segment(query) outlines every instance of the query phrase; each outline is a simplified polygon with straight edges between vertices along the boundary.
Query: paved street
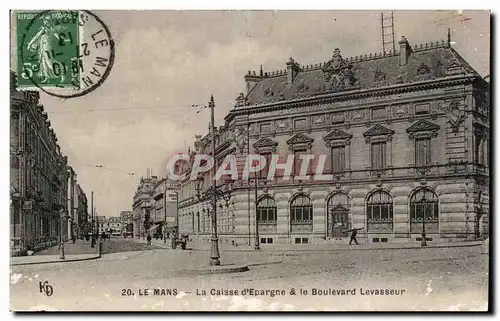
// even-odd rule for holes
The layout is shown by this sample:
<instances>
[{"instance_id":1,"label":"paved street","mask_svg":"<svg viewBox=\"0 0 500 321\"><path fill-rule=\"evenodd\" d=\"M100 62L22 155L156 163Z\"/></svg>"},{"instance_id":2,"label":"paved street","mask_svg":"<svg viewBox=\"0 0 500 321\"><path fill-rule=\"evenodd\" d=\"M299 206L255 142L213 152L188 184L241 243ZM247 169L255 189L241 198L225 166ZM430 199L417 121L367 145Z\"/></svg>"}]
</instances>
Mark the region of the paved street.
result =
<instances>
[{"instance_id":1,"label":"paved street","mask_svg":"<svg viewBox=\"0 0 500 321\"><path fill-rule=\"evenodd\" d=\"M120 237L113 237L104 241L100 241L102 244L102 254L107 254L120 252L137 251L153 249L160 247L154 245L148 246L144 243L136 242L132 242L129 240L125 240ZM78 241L74 244L71 242L65 242L65 254L93 254L97 252L97 245L93 249L90 245L90 241L76 240ZM52 255L59 254L59 249L58 245L35 253L34 255Z\"/></svg>"},{"instance_id":2,"label":"paved street","mask_svg":"<svg viewBox=\"0 0 500 321\"><path fill-rule=\"evenodd\" d=\"M458 248L352 251L335 252L313 251L292 253L268 252L238 252L221 250L221 264L227 265L245 262L250 266L249 272L213 275L191 275L182 271L208 265L209 252L162 249L106 254L99 260L91 261L11 267L11 305L13 309L116 310L204 310L208 309L233 310L303 310L307 309L350 310L452 310L487 309L488 255L482 253L481 246ZM242 290L250 288L260 290L284 290L287 294L265 293L240 295ZM53 295L49 297L40 292L39 281L47 281L53 288ZM374 295L373 289L400 290L400 295ZM219 290L239 290L238 296L223 292L210 296L210 289ZM331 295L311 295L313 289L330 290ZM331 294L343 289L356 291L354 295ZM292 288L296 290L296 295L289 295ZM165 290L154 294L154 288ZM301 295L300 289L309 291ZM151 295L143 295L149 290Z\"/></svg>"}]
</instances>

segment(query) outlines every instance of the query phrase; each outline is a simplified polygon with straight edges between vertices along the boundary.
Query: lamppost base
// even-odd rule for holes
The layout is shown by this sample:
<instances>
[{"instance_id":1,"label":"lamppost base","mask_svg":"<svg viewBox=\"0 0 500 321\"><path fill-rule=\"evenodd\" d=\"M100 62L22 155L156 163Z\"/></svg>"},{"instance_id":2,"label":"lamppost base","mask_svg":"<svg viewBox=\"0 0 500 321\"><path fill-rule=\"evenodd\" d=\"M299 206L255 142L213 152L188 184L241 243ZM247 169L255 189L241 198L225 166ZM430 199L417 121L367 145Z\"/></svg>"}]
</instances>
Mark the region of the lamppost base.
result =
<instances>
[{"instance_id":1,"label":"lamppost base","mask_svg":"<svg viewBox=\"0 0 500 321\"><path fill-rule=\"evenodd\" d=\"M65 260L64 244L62 241L60 244L60 259Z\"/></svg>"},{"instance_id":2,"label":"lamppost base","mask_svg":"<svg viewBox=\"0 0 500 321\"><path fill-rule=\"evenodd\" d=\"M214 237L211 240L211 245L210 262L210 266L216 266L220 265L220 260L219 262L220 254L218 244L218 238Z\"/></svg>"}]
</instances>

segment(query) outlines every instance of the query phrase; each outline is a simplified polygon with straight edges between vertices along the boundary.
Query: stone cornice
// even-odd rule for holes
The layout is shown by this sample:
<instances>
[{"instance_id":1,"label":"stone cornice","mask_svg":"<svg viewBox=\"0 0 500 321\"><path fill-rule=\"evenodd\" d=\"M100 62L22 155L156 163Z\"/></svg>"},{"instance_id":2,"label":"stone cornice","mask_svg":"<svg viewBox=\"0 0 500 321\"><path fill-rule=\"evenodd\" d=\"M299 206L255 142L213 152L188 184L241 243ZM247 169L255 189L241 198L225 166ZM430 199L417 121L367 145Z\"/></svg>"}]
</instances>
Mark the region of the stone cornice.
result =
<instances>
[{"instance_id":1,"label":"stone cornice","mask_svg":"<svg viewBox=\"0 0 500 321\"><path fill-rule=\"evenodd\" d=\"M361 90L348 90L336 93L323 94L314 96L290 100L267 103L235 108L234 107L224 119L229 120L235 116L256 113L278 110L284 107L291 108L312 104L351 100L373 96L381 96L411 92L444 87L468 83L477 77L472 74L468 74L437 79L421 81L410 83L392 85L385 87L363 89Z\"/></svg>"}]
</instances>

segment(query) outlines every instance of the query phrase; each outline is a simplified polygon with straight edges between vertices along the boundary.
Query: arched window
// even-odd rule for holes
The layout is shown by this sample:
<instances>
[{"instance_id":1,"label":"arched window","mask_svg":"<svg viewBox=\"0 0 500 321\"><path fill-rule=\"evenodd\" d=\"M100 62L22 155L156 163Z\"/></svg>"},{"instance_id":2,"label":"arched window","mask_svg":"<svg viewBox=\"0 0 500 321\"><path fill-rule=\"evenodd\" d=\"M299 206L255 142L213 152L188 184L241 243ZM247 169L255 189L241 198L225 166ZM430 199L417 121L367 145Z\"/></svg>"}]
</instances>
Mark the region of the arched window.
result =
<instances>
[{"instance_id":1,"label":"arched window","mask_svg":"<svg viewBox=\"0 0 500 321\"><path fill-rule=\"evenodd\" d=\"M367 231L374 232L382 232L380 233L392 232L393 228L393 201L391 196L387 192L378 190L372 193L367 200Z\"/></svg>"},{"instance_id":2,"label":"arched window","mask_svg":"<svg viewBox=\"0 0 500 321\"><path fill-rule=\"evenodd\" d=\"M337 192L330 197L327 204L328 214L327 218L328 220L328 228L327 232L328 236L333 237L344 237L348 235L343 231L349 230L350 227L349 214L350 207L349 202L349 198L346 194L341 192Z\"/></svg>"},{"instance_id":3,"label":"arched window","mask_svg":"<svg viewBox=\"0 0 500 321\"><path fill-rule=\"evenodd\" d=\"M290 204L290 221L292 228L292 232L311 232L312 230L313 209L311 201L309 197L303 194L300 194L294 198Z\"/></svg>"},{"instance_id":4,"label":"arched window","mask_svg":"<svg viewBox=\"0 0 500 321\"><path fill-rule=\"evenodd\" d=\"M257 208L257 218L258 224L277 224L277 213L276 215L277 210L275 200L269 196L265 196L258 201Z\"/></svg>"},{"instance_id":5,"label":"arched window","mask_svg":"<svg viewBox=\"0 0 500 321\"><path fill-rule=\"evenodd\" d=\"M411 195L410 202L410 229L411 233L422 233L424 223L426 233L438 233L439 217L439 204L438 197L435 192L428 188L420 188Z\"/></svg>"}]
</instances>

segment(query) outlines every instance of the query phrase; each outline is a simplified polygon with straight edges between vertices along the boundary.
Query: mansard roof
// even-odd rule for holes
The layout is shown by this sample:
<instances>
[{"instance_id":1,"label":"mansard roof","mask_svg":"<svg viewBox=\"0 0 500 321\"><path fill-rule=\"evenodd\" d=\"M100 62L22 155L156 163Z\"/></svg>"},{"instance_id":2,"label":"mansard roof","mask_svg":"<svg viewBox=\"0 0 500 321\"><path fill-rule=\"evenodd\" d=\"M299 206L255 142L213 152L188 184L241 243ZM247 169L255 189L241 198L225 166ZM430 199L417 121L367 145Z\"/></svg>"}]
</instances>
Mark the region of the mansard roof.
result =
<instances>
[{"instance_id":1,"label":"mansard roof","mask_svg":"<svg viewBox=\"0 0 500 321\"><path fill-rule=\"evenodd\" d=\"M263 73L259 76L255 76L256 84L250 90L246 98L246 104L250 105L276 102L347 90L376 88L399 84L407 84L420 81L444 78L450 76L471 74L479 76L473 69L451 46L448 42L443 41L412 47L406 65L400 66L400 52L391 52L384 54L367 55L351 58L342 58L340 50L336 49L333 56L329 61L305 66L298 66L291 85L287 81L287 71L283 70ZM349 84L340 88L332 88L332 75L336 68L350 77Z\"/></svg>"}]
</instances>

